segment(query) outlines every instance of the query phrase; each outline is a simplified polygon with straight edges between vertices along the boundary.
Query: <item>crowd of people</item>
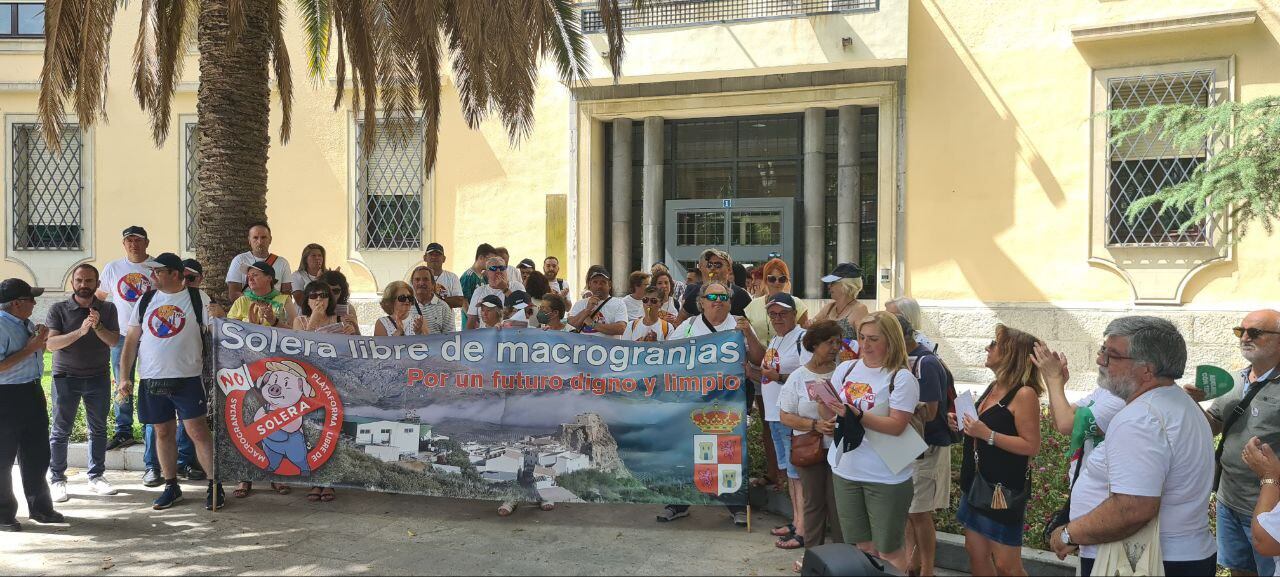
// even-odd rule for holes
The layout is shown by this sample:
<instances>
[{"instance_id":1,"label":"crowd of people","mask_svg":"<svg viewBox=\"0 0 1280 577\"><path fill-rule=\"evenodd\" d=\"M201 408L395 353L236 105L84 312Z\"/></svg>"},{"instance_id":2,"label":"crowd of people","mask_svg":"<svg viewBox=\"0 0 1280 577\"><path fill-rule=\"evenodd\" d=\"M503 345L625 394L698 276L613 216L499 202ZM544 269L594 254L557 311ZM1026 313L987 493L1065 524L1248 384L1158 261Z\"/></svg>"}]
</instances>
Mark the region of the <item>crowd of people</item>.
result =
<instances>
[{"instance_id":1,"label":"crowd of people","mask_svg":"<svg viewBox=\"0 0 1280 577\"><path fill-rule=\"evenodd\" d=\"M1045 536L1058 557L1079 554L1082 575L1132 562L1125 549L1147 551L1137 562L1170 575L1212 574L1220 562L1236 575L1272 575L1280 552L1280 463L1270 446L1280 428L1280 388L1265 386L1280 379L1280 311L1251 312L1234 331L1246 362L1240 385L1202 411L1203 391L1176 383L1186 375L1187 346L1174 323L1153 316L1116 318L1101 334L1097 389L1075 403L1067 399L1067 358L1027 331L999 324L985 350L990 382L969 413L957 406L955 379L921 326L919 304L901 297L872 312L860 299L864 275L856 263L841 263L823 278L830 300L815 310L793 295L789 264L776 258L749 269L719 249L707 249L682 281L661 263L628 275L618 297L608 268L589 266L579 294L561 277L558 259L524 259L512 267L507 249L482 243L461 276L446 270L445 248L434 242L427 245L421 264L381 289L381 316L371 322L373 337L421 335L500 327L576 332L629 341L655 342L740 330L747 348L745 368L768 459L766 478L752 481L789 491L793 521L771 531L776 548L798 551L831 542L847 542L909 574L933 575L937 513L951 508L952 450L962 451L957 519L963 527L973 574L1021 575L1032 459L1041 452L1041 400L1046 396L1052 428L1071 437L1070 504L1051 519ZM144 486L163 487L152 506L165 510L184 498L179 480L207 481L206 508L224 505L222 485L206 476L214 455L202 378L207 320L219 317L294 330L357 335L362 327L343 272L328 265L324 246L307 244L295 269L271 250L271 228L260 221L247 228L248 250L233 259L226 276L229 300L220 304L202 290L202 265L169 252L151 256L146 229L133 225L122 232L124 256L99 269L85 262L71 270L71 295L49 307L45 324L30 319L42 291L17 278L0 283L0 468L18 462L31 522L63 523L53 504L68 501L67 448L79 407L84 406L89 442L87 491L104 496L117 493L104 476L105 452L134 444L133 419L143 423ZM10 475L0 475L0 530L21 531ZM51 408L47 407L40 379L46 350L52 354ZM689 515L688 506L668 505L656 520L670 523ZM335 500L333 488L315 486L306 493L311 502ZM295 450L282 430L271 450L284 456ZM1205 513L1216 490L1216 542ZM735 524L747 524L744 508L728 507ZM232 495L249 498L253 484L242 480ZM917 446L903 459L880 449ZM271 490L287 495L291 486L272 483ZM509 516L516 504L508 501L498 512Z\"/></svg>"}]
</instances>

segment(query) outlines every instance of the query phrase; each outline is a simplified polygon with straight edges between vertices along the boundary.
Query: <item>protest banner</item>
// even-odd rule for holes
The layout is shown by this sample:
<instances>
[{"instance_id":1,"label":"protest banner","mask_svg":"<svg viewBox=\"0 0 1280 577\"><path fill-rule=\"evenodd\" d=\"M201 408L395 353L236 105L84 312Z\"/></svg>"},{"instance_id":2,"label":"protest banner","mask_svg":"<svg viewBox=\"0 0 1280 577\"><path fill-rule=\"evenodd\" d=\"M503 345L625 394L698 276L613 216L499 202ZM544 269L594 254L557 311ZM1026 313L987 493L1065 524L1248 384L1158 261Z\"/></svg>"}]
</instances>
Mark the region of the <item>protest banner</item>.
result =
<instances>
[{"instance_id":1,"label":"protest banner","mask_svg":"<svg viewBox=\"0 0 1280 577\"><path fill-rule=\"evenodd\" d=\"M589 335L531 329L487 329L428 336L376 338L292 331L216 319L213 324L217 476L227 480L275 481L457 498L688 504L745 504L747 388L743 372L746 348L738 331L662 343L636 343Z\"/></svg>"}]
</instances>

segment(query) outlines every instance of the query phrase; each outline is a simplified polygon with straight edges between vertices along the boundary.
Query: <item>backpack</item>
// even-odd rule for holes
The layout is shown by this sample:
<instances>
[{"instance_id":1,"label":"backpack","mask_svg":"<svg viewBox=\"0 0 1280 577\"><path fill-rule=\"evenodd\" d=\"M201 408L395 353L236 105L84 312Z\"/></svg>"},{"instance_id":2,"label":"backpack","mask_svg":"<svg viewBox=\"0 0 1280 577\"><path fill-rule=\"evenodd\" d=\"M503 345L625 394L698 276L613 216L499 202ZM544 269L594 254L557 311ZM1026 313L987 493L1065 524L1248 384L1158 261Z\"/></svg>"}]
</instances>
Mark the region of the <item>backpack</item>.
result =
<instances>
[{"instance_id":1,"label":"backpack","mask_svg":"<svg viewBox=\"0 0 1280 577\"><path fill-rule=\"evenodd\" d=\"M195 317L199 327L203 330L204 326L203 310L197 303L202 302L200 290L194 287L187 287L188 294L193 306ZM144 314L157 293L157 289L151 289L142 296L138 305L138 318L140 325L145 322Z\"/></svg>"},{"instance_id":2,"label":"backpack","mask_svg":"<svg viewBox=\"0 0 1280 577\"><path fill-rule=\"evenodd\" d=\"M939 402L938 414L945 414L955 407L955 401L958 395L955 386L955 379L953 374L942 358L932 351L930 351L923 355L916 356L914 362L910 367L913 375L919 380L921 376L920 372L923 358L927 356L932 356L937 360L943 369L945 376L943 386L945 402ZM952 431L948 426L947 430L951 440L952 444L958 444L964 439L959 431Z\"/></svg>"}]
</instances>

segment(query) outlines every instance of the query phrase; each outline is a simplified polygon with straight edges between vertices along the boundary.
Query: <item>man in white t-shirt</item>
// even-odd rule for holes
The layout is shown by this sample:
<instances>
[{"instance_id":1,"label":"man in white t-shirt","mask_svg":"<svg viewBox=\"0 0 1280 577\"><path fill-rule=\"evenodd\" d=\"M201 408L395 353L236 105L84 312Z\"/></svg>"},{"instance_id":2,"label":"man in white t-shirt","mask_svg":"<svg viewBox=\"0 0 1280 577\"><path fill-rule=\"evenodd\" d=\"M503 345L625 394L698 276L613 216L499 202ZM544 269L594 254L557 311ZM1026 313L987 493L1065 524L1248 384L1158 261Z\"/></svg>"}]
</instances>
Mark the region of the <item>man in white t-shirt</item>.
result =
<instances>
[{"instance_id":1,"label":"man in white t-shirt","mask_svg":"<svg viewBox=\"0 0 1280 577\"><path fill-rule=\"evenodd\" d=\"M473 293L467 313L467 329L482 328L479 315L480 311L479 306L486 296L492 295L497 297L499 302L504 302L507 295L516 290L523 291L525 287L518 282L512 283L508 274L509 268L503 258L499 256L487 258L485 273L487 284L478 286Z\"/></svg>"},{"instance_id":2,"label":"man in white t-shirt","mask_svg":"<svg viewBox=\"0 0 1280 577\"><path fill-rule=\"evenodd\" d=\"M1081 574L1091 574L1099 545L1130 539L1158 516L1160 545L1165 572L1169 575L1213 575L1216 570L1216 544L1209 530L1207 514L1214 473L1213 436L1199 406L1174 381L1185 374L1186 342L1171 322L1156 317L1130 316L1117 319L1107 326L1103 348L1098 352L1099 385L1125 400L1127 404L1108 424L1106 441L1090 454L1071 492L1070 522L1052 533L1050 546L1060 559L1080 548Z\"/></svg>"},{"instance_id":3,"label":"man in white t-shirt","mask_svg":"<svg viewBox=\"0 0 1280 577\"><path fill-rule=\"evenodd\" d=\"M132 317L134 307L142 295L153 288L151 270L143 264L150 258L148 254L149 241L146 229L139 226L131 226L123 230L122 242L126 257L109 262L102 270L100 286L95 295L101 300L112 302L117 311L121 337L128 335L128 319ZM108 451L137 443L132 434L134 405L132 396L120 394L118 387L126 372L132 378L135 367L130 366L128 371L122 371L121 356L125 339L120 338L110 351L113 379L117 386L114 403L115 430L107 446Z\"/></svg>"},{"instance_id":4,"label":"man in white t-shirt","mask_svg":"<svg viewBox=\"0 0 1280 577\"><path fill-rule=\"evenodd\" d=\"M428 244L424 253L423 259L434 274L436 291L437 295L452 308L466 308L470 302L463 296L463 292L459 277L455 274L442 268L447 259L444 248L440 243L433 242Z\"/></svg>"},{"instance_id":5,"label":"man in white t-shirt","mask_svg":"<svg viewBox=\"0 0 1280 577\"><path fill-rule=\"evenodd\" d=\"M1087 396L1073 403L1066 400L1065 385L1069 378L1066 357L1061 353L1052 350L1042 342L1036 342L1033 358L1046 384L1049 395L1049 406L1055 429L1070 440L1072 451L1067 473L1069 482L1075 482L1077 466L1082 467L1092 451L1104 440L1106 431L1111 421L1125 406L1126 402L1105 388L1099 387Z\"/></svg>"},{"instance_id":6,"label":"man in white t-shirt","mask_svg":"<svg viewBox=\"0 0 1280 577\"><path fill-rule=\"evenodd\" d=\"M584 334L596 333L615 338L621 336L625 330L628 317L626 305L619 299L611 296L612 284L607 271L602 265L592 265L588 270L586 280L587 287L591 292L590 296L575 303L569 313L568 323Z\"/></svg>"},{"instance_id":7,"label":"man in white t-shirt","mask_svg":"<svg viewBox=\"0 0 1280 577\"><path fill-rule=\"evenodd\" d=\"M185 286L183 259L171 253L163 253L146 262L153 271L156 289L143 296L128 323L130 327L122 357L126 364L139 360L138 416L140 420L154 428L161 471L165 480L165 491L154 501L154 510L166 509L182 499L182 491L178 484L176 429L175 415L182 420L185 429L196 447L197 457L204 471L214 471L212 437L205 417L207 413L206 391L201 380L203 365L203 333L207 325L209 297L203 291ZM221 506L223 495L221 484L210 479L206 499L206 509ZM121 381L121 391L132 392L132 378Z\"/></svg>"},{"instance_id":8,"label":"man in white t-shirt","mask_svg":"<svg viewBox=\"0 0 1280 577\"><path fill-rule=\"evenodd\" d=\"M249 267L256 262L263 261L272 266L276 273L276 279L286 279L278 289L282 294L292 294L291 273L290 265L285 258L270 252L272 237L268 223L259 221L250 225L248 232L249 251L236 256L229 265L226 277L229 301L234 303L243 293Z\"/></svg>"}]
</instances>

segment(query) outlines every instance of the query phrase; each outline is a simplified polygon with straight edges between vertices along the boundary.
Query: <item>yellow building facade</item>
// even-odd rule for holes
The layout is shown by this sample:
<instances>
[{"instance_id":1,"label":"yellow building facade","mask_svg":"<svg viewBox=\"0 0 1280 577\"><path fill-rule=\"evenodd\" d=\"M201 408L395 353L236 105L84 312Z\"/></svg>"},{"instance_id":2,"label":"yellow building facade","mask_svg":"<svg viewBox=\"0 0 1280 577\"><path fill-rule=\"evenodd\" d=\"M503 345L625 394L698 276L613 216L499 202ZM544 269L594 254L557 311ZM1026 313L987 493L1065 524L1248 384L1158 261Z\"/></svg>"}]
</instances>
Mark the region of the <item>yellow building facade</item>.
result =
<instances>
[{"instance_id":1,"label":"yellow building facade","mask_svg":"<svg viewBox=\"0 0 1280 577\"><path fill-rule=\"evenodd\" d=\"M362 120L344 105L333 111L333 80L312 82L297 65L292 141L270 148L268 210L277 252L296 264L303 244L318 241L365 299L416 264L427 241L445 244L451 270L464 271L481 241L508 247L514 260L558 255L575 288L590 264L604 264L620 275L661 260L680 272L703 246L719 246L752 264L778 253L790 262L800 295L821 298L819 277L837 262L856 261L865 269L868 303L909 295L924 305L924 327L962 379L983 382L982 351L997 321L1028 330L1069 353L1080 387L1093 382L1090 364L1107 320L1136 310L1171 317L1188 339L1193 363L1240 364L1230 331L1246 310L1275 305L1280 272L1280 239L1257 228L1233 240L1210 224L1180 235L1155 219L1127 225L1114 214L1153 183L1170 182L1212 151L1173 151L1152 140L1112 148L1096 115L1111 108L1153 103L1243 101L1280 92L1280 6L1262 0L989 2L950 0L665 1L626 13L628 48L620 82L607 77L602 35L591 35L595 71L589 85L564 87L550 65L542 71L532 134L513 147L497 123L467 129L448 81L437 166L430 175L421 172L420 150L385 143L367 159L353 145ZM53 290L65 290L75 262L105 263L120 256L119 230L136 223L150 231L153 251L189 252L189 199L193 193L196 55L190 53L165 145L157 147L130 91L129 67L139 6L131 3L117 18L105 122L73 134L72 156L52 158L32 131L44 42L32 23L39 1L0 1L0 116L4 121L4 248L0 277L17 276ZM302 38L295 17L286 22L293 54L301 54ZM592 31L599 20L586 4L583 24Z\"/></svg>"}]
</instances>

